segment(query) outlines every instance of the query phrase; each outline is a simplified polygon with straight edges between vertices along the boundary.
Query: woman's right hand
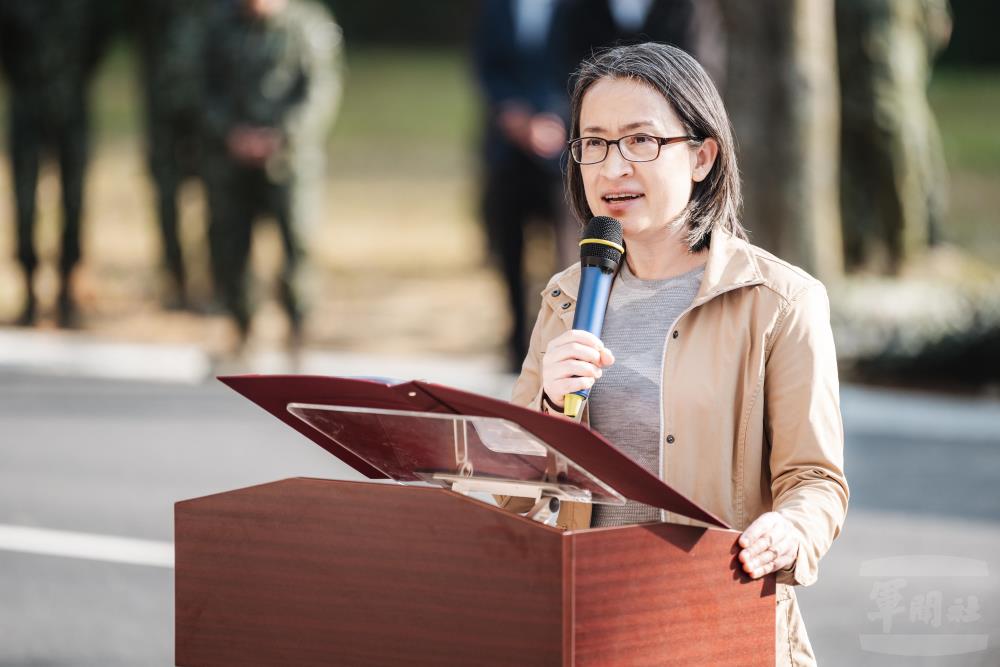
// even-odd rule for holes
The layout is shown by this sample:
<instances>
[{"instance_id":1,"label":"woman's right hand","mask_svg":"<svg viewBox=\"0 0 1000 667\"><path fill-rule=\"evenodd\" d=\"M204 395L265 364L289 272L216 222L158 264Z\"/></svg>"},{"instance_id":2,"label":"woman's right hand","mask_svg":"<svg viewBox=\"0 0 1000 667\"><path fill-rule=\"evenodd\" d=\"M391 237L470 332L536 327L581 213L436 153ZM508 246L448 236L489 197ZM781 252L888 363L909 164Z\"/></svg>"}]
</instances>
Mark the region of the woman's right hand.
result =
<instances>
[{"instance_id":1,"label":"woman's right hand","mask_svg":"<svg viewBox=\"0 0 1000 667\"><path fill-rule=\"evenodd\" d=\"M602 369L614 364L614 356L595 335L582 330L570 330L550 341L542 358L542 378L543 390L551 403L561 408L566 394L590 388L601 375Z\"/></svg>"}]
</instances>

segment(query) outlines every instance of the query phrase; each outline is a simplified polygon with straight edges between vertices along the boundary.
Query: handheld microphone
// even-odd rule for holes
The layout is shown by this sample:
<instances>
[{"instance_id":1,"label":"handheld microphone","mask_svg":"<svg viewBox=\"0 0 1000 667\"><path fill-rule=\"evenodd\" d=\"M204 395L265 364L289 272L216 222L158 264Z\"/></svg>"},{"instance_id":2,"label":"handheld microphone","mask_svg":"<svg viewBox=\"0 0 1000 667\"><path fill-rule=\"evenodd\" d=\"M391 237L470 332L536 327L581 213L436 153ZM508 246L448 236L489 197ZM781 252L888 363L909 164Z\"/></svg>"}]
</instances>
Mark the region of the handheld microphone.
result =
<instances>
[{"instance_id":1,"label":"handheld microphone","mask_svg":"<svg viewBox=\"0 0 1000 667\"><path fill-rule=\"evenodd\" d=\"M600 339L612 284L625 251L621 224L617 219L599 215L588 222L579 245L581 249L581 275L579 293L572 329L589 331ZM589 390L584 389L564 396L564 414L574 418L580 414L584 401L589 397Z\"/></svg>"}]
</instances>

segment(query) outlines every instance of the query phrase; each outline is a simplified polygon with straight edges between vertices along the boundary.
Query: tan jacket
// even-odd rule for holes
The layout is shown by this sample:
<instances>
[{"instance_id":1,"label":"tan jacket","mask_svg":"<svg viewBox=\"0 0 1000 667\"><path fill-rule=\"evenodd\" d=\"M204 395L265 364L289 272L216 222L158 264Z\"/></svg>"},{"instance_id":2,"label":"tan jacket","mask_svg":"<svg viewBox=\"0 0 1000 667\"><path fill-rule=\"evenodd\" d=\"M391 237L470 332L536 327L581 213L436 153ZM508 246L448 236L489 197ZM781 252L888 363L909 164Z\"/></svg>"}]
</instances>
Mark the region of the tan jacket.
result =
<instances>
[{"instance_id":1,"label":"tan jacket","mask_svg":"<svg viewBox=\"0 0 1000 667\"><path fill-rule=\"evenodd\" d=\"M822 284L801 270L719 229L713 235L702 283L693 303L664 334L662 377L661 445L664 449L662 478L671 486L741 531L760 515L772 509L781 513L798 529L800 540L797 559L791 570L778 573L776 646L779 665L809 665L815 662L792 589L787 584L809 585L817 579L818 563L840 531L846 515L849 492L843 469L843 431L839 403L838 375L826 292ZM543 293L543 302L511 401L548 412L541 386L541 358L550 340L572 327L581 267L577 264L553 277ZM590 505L564 503L557 523L568 530L590 527ZM667 521L684 524L695 522L668 512ZM506 499L501 504L518 511L519 501Z\"/></svg>"}]
</instances>

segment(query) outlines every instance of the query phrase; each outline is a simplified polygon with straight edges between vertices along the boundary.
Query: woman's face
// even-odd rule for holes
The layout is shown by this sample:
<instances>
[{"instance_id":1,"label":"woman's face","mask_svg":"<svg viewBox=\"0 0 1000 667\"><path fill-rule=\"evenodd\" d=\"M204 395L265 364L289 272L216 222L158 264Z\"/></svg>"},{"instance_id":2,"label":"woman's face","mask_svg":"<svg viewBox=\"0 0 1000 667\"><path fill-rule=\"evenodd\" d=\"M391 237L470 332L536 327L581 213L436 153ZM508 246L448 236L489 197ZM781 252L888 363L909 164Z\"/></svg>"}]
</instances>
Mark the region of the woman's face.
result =
<instances>
[{"instance_id":1,"label":"woman's face","mask_svg":"<svg viewBox=\"0 0 1000 667\"><path fill-rule=\"evenodd\" d=\"M624 159L616 146L610 146L604 162L580 166L587 201L593 214L613 217L621 221L625 238L634 241L659 236L684 209L690 198L694 182L702 180L710 170L717 151L716 143L710 139L698 146L685 142L661 146L659 158L648 162L631 162ZM689 134L663 95L644 83L627 79L604 78L592 85L583 96L580 115L580 136L595 136L611 140L638 132L660 137L675 137ZM639 195L633 198L613 200L613 195Z\"/></svg>"}]
</instances>

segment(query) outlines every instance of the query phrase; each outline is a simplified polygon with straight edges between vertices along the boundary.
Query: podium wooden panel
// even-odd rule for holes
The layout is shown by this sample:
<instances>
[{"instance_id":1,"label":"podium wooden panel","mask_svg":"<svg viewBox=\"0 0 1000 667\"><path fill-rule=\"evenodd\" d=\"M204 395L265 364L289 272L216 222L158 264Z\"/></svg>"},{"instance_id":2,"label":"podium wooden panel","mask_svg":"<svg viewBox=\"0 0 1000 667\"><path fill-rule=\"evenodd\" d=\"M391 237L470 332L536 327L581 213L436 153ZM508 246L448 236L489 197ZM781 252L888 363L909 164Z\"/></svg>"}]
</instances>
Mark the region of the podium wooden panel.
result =
<instances>
[{"instance_id":1,"label":"podium wooden panel","mask_svg":"<svg viewBox=\"0 0 1000 667\"><path fill-rule=\"evenodd\" d=\"M176 662L185 667L280 665L477 665L774 665L774 577L752 582L740 573L735 557L737 532L667 524L562 532L443 489L365 482L349 482L298 478L180 502L175 509L176 579Z\"/></svg>"}]
</instances>

